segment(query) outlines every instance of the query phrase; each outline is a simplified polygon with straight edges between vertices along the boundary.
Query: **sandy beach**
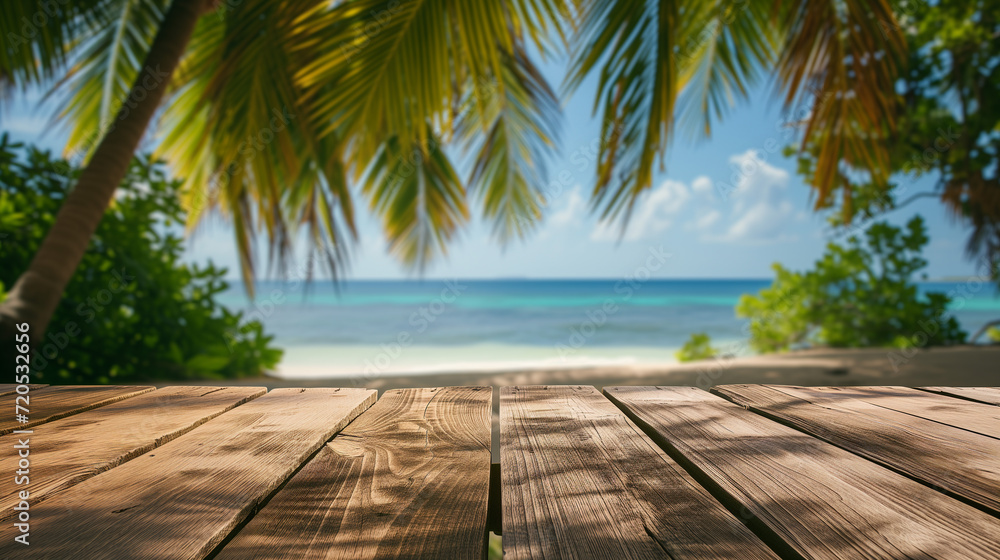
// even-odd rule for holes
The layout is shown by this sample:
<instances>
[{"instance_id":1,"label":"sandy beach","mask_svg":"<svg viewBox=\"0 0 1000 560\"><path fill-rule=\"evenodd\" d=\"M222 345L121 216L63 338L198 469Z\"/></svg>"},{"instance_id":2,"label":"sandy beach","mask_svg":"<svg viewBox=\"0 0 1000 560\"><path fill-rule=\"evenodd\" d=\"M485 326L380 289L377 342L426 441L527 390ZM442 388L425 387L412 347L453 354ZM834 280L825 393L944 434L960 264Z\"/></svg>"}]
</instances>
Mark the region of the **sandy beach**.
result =
<instances>
[{"instance_id":1,"label":"sandy beach","mask_svg":"<svg viewBox=\"0 0 1000 560\"><path fill-rule=\"evenodd\" d=\"M264 377L235 380L194 382L205 385L236 384L275 387L365 387L382 391L395 388L469 385L490 386L552 384L572 384L593 385L598 388L617 385L672 385L695 386L705 389L724 384L757 383L818 386L829 385L890 385L911 386L934 385L969 386L995 386L1000 384L1000 345L947 347L915 350L901 350L885 348L857 349L813 349L794 352L677 364L566 368L558 369L453 373L429 373L365 377L361 376L300 379Z\"/></svg>"}]
</instances>

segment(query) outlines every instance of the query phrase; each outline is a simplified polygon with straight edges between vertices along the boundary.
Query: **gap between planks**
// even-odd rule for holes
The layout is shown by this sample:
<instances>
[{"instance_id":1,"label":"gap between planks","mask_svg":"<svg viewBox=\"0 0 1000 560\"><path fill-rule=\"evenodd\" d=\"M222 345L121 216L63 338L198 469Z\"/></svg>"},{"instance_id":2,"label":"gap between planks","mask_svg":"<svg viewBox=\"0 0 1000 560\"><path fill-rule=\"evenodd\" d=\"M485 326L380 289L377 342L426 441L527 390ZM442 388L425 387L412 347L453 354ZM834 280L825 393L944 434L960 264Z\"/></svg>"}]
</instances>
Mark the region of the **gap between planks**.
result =
<instances>
[{"instance_id":1,"label":"gap between planks","mask_svg":"<svg viewBox=\"0 0 1000 560\"><path fill-rule=\"evenodd\" d=\"M18 441L29 440L31 465L29 478L30 504L34 507L61 491L130 460L191 430L214 417L265 393L265 388L245 387L220 388L202 387L167 387L35 427L32 435L10 434L0 437L0 446L12 446ZM0 519L14 515L13 506L22 487L11 485L0 490ZM0 472L15 472L18 456L6 455L0 458Z\"/></svg>"},{"instance_id":2,"label":"gap between planks","mask_svg":"<svg viewBox=\"0 0 1000 560\"><path fill-rule=\"evenodd\" d=\"M377 402L329 442L213 557L219 560L338 559L429 558L482 559L486 549L486 523L490 473L491 387L450 387L446 388L387 390Z\"/></svg>"},{"instance_id":3,"label":"gap between planks","mask_svg":"<svg viewBox=\"0 0 1000 560\"><path fill-rule=\"evenodd\" d=\"M79 560L102 558L155 560L204 558L247 516L328 439L375 401L375 392L359 389L276 389L214 419L144 455L83 482L32 508L32 531L39 535L29 548L13 542L14 527L0 527L0 556L23 559L73 558Z\"/></svg>"},{"instance_id":4,"label":"gap between planks","mask_svg":"<svg viewBox=\"0 0 1000 560\"><path fill-rule=\"evenodd\" d=\"M712 391L757 413L845 449L994 515L1000 516L1000 440L984 435L876 405L851 396L860 392L833 388L751 385L722 385Z\"/></svg>"},{"instance_id":5,"label":"gap between planks","mask_svg":"<svg viewBox=\"0 0 1000 560\"><path fill-rule=\"evenodd\" d=\"M533 386L501 388L501 467L503 514L503 547L506 558L514 560L552 558L605 559L614 560L646 558L697 559L731 559L777 558L771 550L592 386Z\"/></svg>"},{"instance_id":6,"label":"gap between planks","mask_svg":"<svg viewBox=\"0 0 1000 560\"><path fill-rule=\"evenodd\" d=\"M994 537L1000 533L1000 520L856 455L695 388L669 387L608 387L604 391L658 443L680 459L723 501L764 525L770 533L783 540L792 551L782 556L834 560L861 558L922 558L995 560L1000 554L1000 545Z\"/></svg>"},{"instance_id":7,"label":"gap between planks","mask_svg":"<svg viewBox=\"0 0 1000 560\"><path fill-rule=\"evenodd\" d=\"M0 402L5 410L13 411L16 403L27 402L29 423L17 423L13 416L7 417L0 421L0 435L8 434L15 430L30 429L38 425L90 410L125 399L153 391L155 387L147 386L47 386L28 392L24 401L17 401L22 396L15 393L0 396Z\"/></svg>"}]
</instances>

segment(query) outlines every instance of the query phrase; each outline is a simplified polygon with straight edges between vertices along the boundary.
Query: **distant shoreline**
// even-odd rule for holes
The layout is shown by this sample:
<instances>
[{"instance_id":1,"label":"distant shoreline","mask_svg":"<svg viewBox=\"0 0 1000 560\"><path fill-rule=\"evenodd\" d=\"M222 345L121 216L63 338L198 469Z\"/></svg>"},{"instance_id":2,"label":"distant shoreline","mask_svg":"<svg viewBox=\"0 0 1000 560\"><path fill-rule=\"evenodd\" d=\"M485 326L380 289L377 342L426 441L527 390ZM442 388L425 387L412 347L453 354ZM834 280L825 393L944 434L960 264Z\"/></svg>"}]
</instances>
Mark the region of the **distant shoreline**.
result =
<instances>
[{"instance_id":1,"label":"distant shoreline","mask_svg":"<svg viewBox=\"0 0 1000 560\"><path fill-rule=\"evenodd\" d=\"M496 371L438 372L370 376L322 377L303 379L268 377L197 381L196 385L258 385L270 387L342 387L361 386L382 390L409 387L429 387L463 385L493 385L579 384L600 387L618 385L672 385L695 386L707 389L715 385L753 383L801 385L889 385L912 386L936 385L957 386L997 386L1000 382L1000 345L960 346L915 350L907 352L889 348L845 349L813 349L786 353L743 357L720 361L710 360L700 362Z\"/></svg>"}]
</instances>

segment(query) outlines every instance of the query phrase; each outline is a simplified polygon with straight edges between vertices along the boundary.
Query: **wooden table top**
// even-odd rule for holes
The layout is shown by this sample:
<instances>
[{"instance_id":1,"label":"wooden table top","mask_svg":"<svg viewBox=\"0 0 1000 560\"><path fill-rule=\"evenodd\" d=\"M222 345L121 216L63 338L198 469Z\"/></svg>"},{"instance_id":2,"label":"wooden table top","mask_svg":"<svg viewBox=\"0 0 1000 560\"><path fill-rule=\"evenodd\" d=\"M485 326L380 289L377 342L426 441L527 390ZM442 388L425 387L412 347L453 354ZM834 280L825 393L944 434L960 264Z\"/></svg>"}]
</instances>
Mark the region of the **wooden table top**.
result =
<instances>
[{"instance_id":1,"label":"wooden table top","mask_svg":"<svg viewBox=\"0 0 1000 560\"><path fill-rule=\"evenodd\" d=\"M10 385L0 385L6 417L0 419L0 559L266 559L485 558L489 531L502 533L504 558L831 559L999 559L1000 548L1000 388L809 387L725 384L709 392L685 387L521 386L499 388L500 464L491 466L492 387L453 387L390 390L378 398L375 391L349 388L266 389L250 387L31 386L27 404ZM14 417L16 403L28 408L27 419Z\"/></svg>"}]
</instances>

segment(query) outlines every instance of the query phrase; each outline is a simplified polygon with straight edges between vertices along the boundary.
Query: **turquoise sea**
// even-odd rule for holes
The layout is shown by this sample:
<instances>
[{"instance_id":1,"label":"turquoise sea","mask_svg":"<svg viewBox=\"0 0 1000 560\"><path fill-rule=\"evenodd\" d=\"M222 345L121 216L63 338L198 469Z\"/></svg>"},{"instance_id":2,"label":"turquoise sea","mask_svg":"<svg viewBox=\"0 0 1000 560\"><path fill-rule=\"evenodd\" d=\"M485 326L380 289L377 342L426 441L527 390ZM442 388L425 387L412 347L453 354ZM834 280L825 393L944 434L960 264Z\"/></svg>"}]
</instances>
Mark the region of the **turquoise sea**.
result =
<instances>
[{"instance_id":1,"label":"turquoise sea","mask_svg":"<svg viewBox=\"0 0 1000 560\"><path fill-rule=\"evenodd\" d=\"M251 304L237 282L221 297L224 304L240 308L262 321L287 353L278 374L285 377L317 377L448 371L674 362L674 353L693 332L708 332L716 343L739 354L748 353L743 332L744 322L734 316L734 307L743 293L755 293L770 284L770 280L513 280L346 281L335 287L329 282L259 282L255 301ZM977 282L922 282L921 290L954 293L953 313L970 333L989 320L1000 317L1000 301L994 286Z\"/></svg>"}]
</instances>

